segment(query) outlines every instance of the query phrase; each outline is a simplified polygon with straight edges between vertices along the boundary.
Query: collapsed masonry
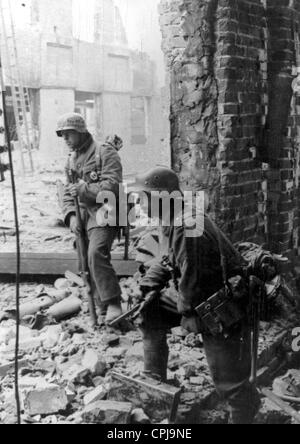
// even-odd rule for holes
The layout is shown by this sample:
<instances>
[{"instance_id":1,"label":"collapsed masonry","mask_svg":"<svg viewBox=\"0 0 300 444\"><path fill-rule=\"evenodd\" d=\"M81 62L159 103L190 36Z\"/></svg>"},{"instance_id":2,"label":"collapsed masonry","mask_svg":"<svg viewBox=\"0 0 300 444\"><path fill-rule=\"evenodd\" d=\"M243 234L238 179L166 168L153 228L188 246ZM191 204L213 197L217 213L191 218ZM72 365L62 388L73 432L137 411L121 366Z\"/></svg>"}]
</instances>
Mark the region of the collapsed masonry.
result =
<instances>
[{"instance_id":1,"label":"collapsed masonry","mask_svg":"<svg viewBox=\"0 0 300 444\"><path fill-rule=\"evenodd\" d=\"M296 259L299 254L299 187L300 165L299 151L300 133L300 89L298 83L300 0L162 0L160 7L161 24L164 40L164 47L171 84L171 130L173 165L181 177L184 186L207 190L210 208L234 241L252 240L267 244L273 251L288 254L291 259Z\"/></svg>"}]
</instances>

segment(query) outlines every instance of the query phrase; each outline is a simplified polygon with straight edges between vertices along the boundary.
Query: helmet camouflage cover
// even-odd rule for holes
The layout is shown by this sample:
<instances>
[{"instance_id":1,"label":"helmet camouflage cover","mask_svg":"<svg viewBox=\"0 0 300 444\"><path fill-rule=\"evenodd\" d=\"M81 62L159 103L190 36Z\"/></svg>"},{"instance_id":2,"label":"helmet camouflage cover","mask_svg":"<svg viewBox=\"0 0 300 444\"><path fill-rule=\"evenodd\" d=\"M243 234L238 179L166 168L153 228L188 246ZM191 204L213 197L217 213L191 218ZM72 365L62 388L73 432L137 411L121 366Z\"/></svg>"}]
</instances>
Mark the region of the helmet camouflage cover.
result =
<instances>
[{"instance_id":1,"label":"helmet camouflage cover","mask_svg":"<svg viewBox=\"0 0 300 444\"><path fill-rule=\"evenodd\" d=\"M180 191L180 185L178 177L174 171L168 168L162 167L158 167L151 170L144 174L137 176L135 182L129 186L129 192L137 192L141 191L148 192L157 191L161 192L166 191L170 193L176 191Z\"/></svg>"},{"instance_id":2,"label":"helmet camouflage cover","mask_svg":"<svg viewBox=\"0 0 300 444\"><path fill-rule=\"evenodd\" d=\"M85 120L84 119L80 114L74 113L69 113L60 117L59 122L58 120L57 128L56 132L58 137L62 137L62 133L63 131L72 130L83 134L88 132Z\"/></svg>"}]
</instances>

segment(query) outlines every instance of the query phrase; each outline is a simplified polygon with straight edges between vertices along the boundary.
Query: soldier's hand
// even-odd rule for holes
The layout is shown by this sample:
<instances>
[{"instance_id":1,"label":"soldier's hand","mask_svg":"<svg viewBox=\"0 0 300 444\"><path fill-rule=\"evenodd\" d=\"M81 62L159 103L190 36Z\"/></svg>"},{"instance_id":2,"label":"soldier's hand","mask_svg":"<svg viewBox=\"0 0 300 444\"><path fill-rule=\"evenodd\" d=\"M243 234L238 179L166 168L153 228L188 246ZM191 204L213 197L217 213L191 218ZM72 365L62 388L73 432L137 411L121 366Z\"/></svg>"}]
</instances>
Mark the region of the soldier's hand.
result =
<instances>
[{"instance_id":1,"label":"soldier's hand","mask_svg":"<svg viewBox=\"0 0 300 444\"><path fill-rule=\"evenodd\" d=\"M86 183L82 180L81 179L78 183L69 185L68 187L68 191L73 198L74 198L78 197L79 191L80 186Z\"/></svg>"},{"instance_id":2,"label":"soldier's hand","mask_svg":"<svg viewBox=\"0 0 300 444\"><path fill-rule=\"evenodd\" d=\"M70 228L71 232L75 234L76 235L80 235L80 228L77 223L77 219L76 216L72 216L70 220Z\"/></svg>"},{"instance_id":3,"label":"soldier's hand","mask_svg":"<svg viewBox=\"0 0 300 444\"><path fill-rule=\"evenodd\" d=\"M68 189L68 191L73 198L79 197L78 196L78 188L77 184L73 184L75 185L70 185Z\"/></svg>"}]
</instances>

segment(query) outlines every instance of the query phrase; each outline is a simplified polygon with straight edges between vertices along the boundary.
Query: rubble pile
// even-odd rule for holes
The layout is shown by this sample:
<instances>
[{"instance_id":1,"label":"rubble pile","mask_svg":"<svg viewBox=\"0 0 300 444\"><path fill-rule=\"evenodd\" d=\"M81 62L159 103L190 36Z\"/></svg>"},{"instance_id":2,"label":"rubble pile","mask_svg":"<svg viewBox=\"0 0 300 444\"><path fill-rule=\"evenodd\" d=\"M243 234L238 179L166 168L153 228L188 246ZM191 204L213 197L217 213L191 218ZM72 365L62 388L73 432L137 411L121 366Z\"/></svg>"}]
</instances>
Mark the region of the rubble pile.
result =
<instances>
[{"instance_id":1,"label":"rubble pile","mask_svg":"<svg viewBox=\"0 0 300 444\"><path fill-rule=\"evenodd\" d=\"M29 323L28 317L24 316L20 330L19 371L23 418L23 422L52 424L61 423L84 423L88 422L107 423L113 418L116 424L125 422L148 421L148 417L144 410L136 412L137 406L109 398L112 371L133 378L142 377L143 367L143 348L140 334L132 324L121 331L112 330L104 326L100 317L100 327L96 330L90 327L87 302L81 299L81 311L66 320L56 321L50 318L48 323L35 326ZM226 422L224 411L213 408L199 413L199 407L207 405L214 392L202 346L201 336L187 333L180 326L173 329L169 337L170 355L168 371L168 380L171 385L182 389L177 418L179 423L189 422L192 416L197 422ZM16 419L14 392L14 375L15 320L4 318L0 325L0 423L14 423ZM24 306L41 294L51 294L55 289L50 286L27 284L21 284L21 306ZM272 325L263 325L261 341L261 355L284 329L283 325L279 322ZM0 284L0 311L4 313L11 312L14 305L14 286L9 284ZM130 278L121 281L124 302L133 299L138 289L137 280ZM66 289L81 298L80 289L74 284ZM71 284L65 279L60 279L55 285L61 288ZM169 420L165 416L159 422Z\"/></svg>"},{"instance_id":2,"label":"rubble pile","mask_svg":"<svg viewBox=\"0 0 300 444\"><path fill-rule=\"evenodd\" d=\"M43 252L68 251L72 250L73 238L65 227L60 217L60 209L58 204L56 186L57 180L64 180L63 163L49 166L49 168L41 167L36 172L34 176L30 175L23 177L19 174L16 178L17 195L18 201L21 236L21 244L22 250L28 252L41 251L41 243ZM0 183L1 200L0 203L0 215L1 219L0 238L1 252L11 252L15 251L15 237L14 218L10 180Z\"/></svg>"},{"instance_id":3,"label":"rubble pile","mask_svg":"<svg viewBox=\"0 0 300 444\"><path fill-rule=\"evenodd\" d=\"M20 330L19 371L23 416L23 421L31 423L65 423L106 422L111 417L119 421L129 420L129 413L133 413L133 422L140 418L145 422L145 415L135 411L135 406L121 405L108 399L112 371L134 378L140 377L143 370L143 348L139 332L132 326L124 331L110 330L103 325L96 330L89 327L89 319L87 303L81 300L81 312L72 318L57 323L54 319L48 321L50 325L40 326L38 330L28 323L28 317L24 316ZM169 336L170 356L168 376L170 383L183 388L183 392L178 417L183 418L191 409L195 403L199 403L211 393L213 387L201 345L201 336L188 335L179 328ZM14 392L14 376L15 320L4 318L0 325L0 423L14 423L16 419ZM21 284L21 307L33 300L40 294L53 293L53 287L30 284ZM0 311L7 314L14 305L14 286L9 284L0 284ZM122 280L122 286L124 299L131 297L138 286L134 280ZM70 291L80 296L78 287L72 286Z\"/></svg>"}]
</instances>

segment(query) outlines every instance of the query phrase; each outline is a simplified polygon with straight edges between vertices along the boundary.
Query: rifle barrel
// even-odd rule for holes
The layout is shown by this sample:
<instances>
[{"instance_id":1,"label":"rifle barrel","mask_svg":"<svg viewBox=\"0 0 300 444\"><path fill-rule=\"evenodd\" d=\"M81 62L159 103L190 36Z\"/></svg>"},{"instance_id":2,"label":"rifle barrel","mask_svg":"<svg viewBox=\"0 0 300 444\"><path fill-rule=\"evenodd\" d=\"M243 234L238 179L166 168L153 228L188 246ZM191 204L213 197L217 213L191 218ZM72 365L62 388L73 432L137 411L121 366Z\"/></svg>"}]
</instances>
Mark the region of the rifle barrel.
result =
<instances>
[{"instance_id":1,"label":"rifle barrel","mask_svg":"<svg viewBox=\"0 0 300 444\"><path fill-rule=\"evenodd\" d=\"M94 298L91 290L90 273L88 265L87 254L87 248L85 236L84 231L84 225L82 220L79 199L77 195L74 199L75 210L77 222L80 231L80 235L76 235L77 241L77 252L81 270L80 269L80 274L85 284L85 289L88 301L90 318L93 326L97 326L97 317ZM67 178L69 183L75 183L75 181L71 170L67 170Z\"/></svg>"}]
</instances>

